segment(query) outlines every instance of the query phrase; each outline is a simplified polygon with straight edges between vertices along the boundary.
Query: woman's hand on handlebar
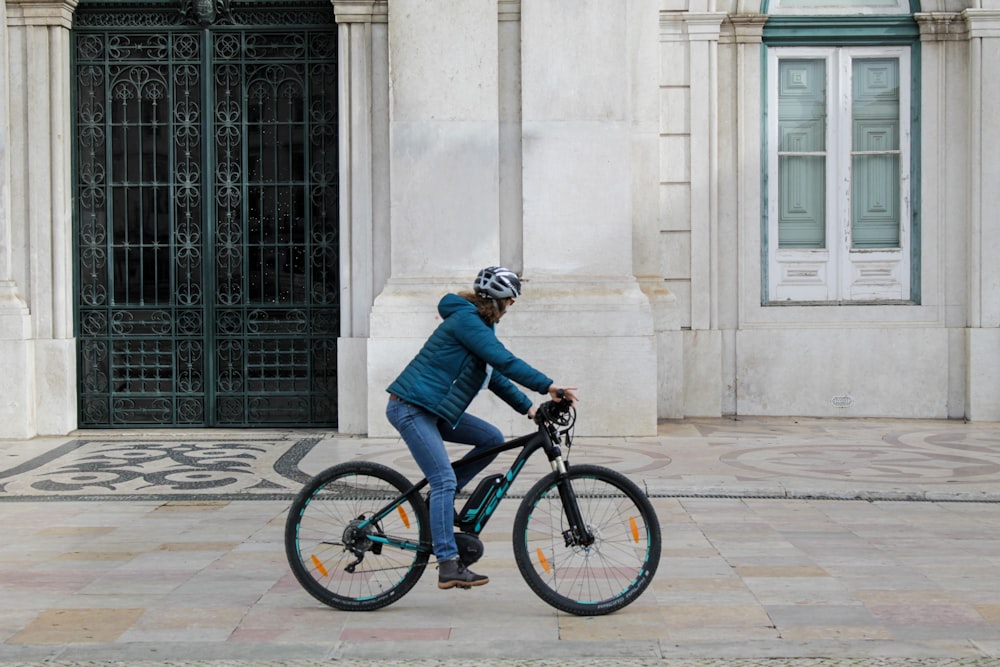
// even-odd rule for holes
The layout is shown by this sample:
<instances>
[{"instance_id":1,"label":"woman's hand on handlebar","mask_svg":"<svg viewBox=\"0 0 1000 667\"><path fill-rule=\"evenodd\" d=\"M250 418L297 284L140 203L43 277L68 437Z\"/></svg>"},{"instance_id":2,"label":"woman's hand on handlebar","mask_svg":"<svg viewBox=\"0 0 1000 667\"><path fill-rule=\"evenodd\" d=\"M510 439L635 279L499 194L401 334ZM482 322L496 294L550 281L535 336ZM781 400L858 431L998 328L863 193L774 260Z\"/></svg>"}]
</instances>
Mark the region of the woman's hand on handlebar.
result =
<instances>
[{"instance_id":1,"label":"woman's hand on handlebar","mask_svg":"<svg viewBox=\"0 0 1000 667\"><path fill-rule=\"evenodd\" d=\"M548 392L554 402L561 402L568 399L571 405L579 400L575 392L577 388L559 387L555 384L549 387ZM537 406L531 406L528 411L527 416L530 420L535 421L537 410Z\"/></svg>"},{"instance_id":2,"label":"woman's hand on handlebar","mask_svg":"<svg viewBox=\"0 0 1000 667\"><path fill-rule=\"evenodd\" d=\"M560 387L554 383L548 388L548 392L554 401L559 402L564 399L568 399L571 403L575 403L580 400L575 393L577 389L576 387Z\"/></svg>"}]
</instances>

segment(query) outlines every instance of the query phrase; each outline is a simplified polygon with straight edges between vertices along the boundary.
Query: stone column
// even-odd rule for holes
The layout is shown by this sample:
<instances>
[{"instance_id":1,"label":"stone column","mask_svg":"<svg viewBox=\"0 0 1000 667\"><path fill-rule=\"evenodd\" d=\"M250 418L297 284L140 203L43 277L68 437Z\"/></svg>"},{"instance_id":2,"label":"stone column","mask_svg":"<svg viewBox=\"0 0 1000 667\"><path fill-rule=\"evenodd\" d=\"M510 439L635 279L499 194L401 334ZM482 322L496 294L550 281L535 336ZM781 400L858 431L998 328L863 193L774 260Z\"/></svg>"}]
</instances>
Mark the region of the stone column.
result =
<instances>
[{"instance_id":1,"label":"stone column","mask_svg":"<svg viewBox=\"0 0 1000 667\"><path fill-rule=\"evenodd\" d=\"M633 258L632 85L656 85L631 78L630 53L637 46L630 38L629 3L551 0L522 3L523 252L527 294L504 325L532 338L522 342L528 359L533 359L560 382L579 386L586 402L578 428L593 435L652 435L656 430L657 344L650 305L636 278ZM653 5L639 20L657 21Z\"/></svg>"},{"instance_id":2,"label":"stone column","mask_svg":"<svg viewBox=\"0 0 1000 667\"><path fill-rule=\"evenodd\" d=\"M0 374L5 380L0 388L0 437L20 438L33 436L35 432L34 389L34 344L32 340L30 315L14 276L14 243L11 198L11 143L9 109L11 104L9 79L10 69L9 61L10 39L7 23L6 3L0 0ZM24 246L18 247L18 258L23 261ZM18 225L21 234L23 225Z\"/></svg>"},{"instance_id":3,"label":"stone column","mask_svg":"<svg viewBox=\"0 0 1000 667\"><path fill-rule=\"evenodd\" d=\"M971 129L969 171L970 207L969 280L968 385L966 417L973 420L1000 421L1000 268L995 259L1000 251L1000 221L996 214L1000 207L1000 158L1000 127L996 122L996 110L1000 104L1000 79L996 74L1000 69L1000 8L977 9L963 11L968 28L970 41L969 60L971 102L969 120Z\"/></svg>"},{"instance_id":4,"label":"stone column","mask_svg":"<svg viewBox=\"0 0 1000 667\"><path fill-rule=\"evenodd\" d=\"M521 0L498 0L498 38L499 62L498 77L499 99L499 194L500 264L518 272L523 270L522 237L523 233L522 200L521 97L521 49L520 16Z\"/></svg>"},{"instance_id":5,"label":"stone column","mask_svg":"<svg viewBox=\"0 0 1000 667\"><path fill-rule=\"evenodd\" d=\"M669 334L682 339L683 355L675 374L682 378L683 392L679 414L676 407L670 416L718 416L722 412L723 389L722 385L724 352L719 310L719 135L719 88L718 45L724 13L685 11L675 3L665 3L659 14L661 53L660 84L664 102L662 111L660 181L663 216L662 228L670 240L670 261L666 270L669 286L678 293L682 331Z\"/></svg>"},{"instance_id":6,"label":"stone column","mask_svg":"<svg viewBox=\"0 0 1000 667\"><path fill-rule=\"evenodd\" d=\"M39 434L64 434L76 427L76 356L73 335L71 181L69 34L75 0L42 2L7 0L7 18L9 45L10 152L12 276L30 308L34 355L25 359L25 373L16 375L32 396L32 405L18 410L18 420L24 420L24 412L34 412L33 422L22 427Z\"/></svg>"},{"instance_id":7,"label":"stone column","mask_svg":"<svg viewBox=\"0 0 1000 667\"><path fill-rule=\"evenodd\" d=\"M382 289L389 274L388 73L387 0L333 0L338 25L340 158L341 336L338 341L338 430L344 433L365 433L367 429L367 392L357 390L367 382L367 348L371 310L375 295Z\"/></svg>"},{"instance_id":8,"label":"stone column","mask_svg":"<svg viewBox=\"0 0 1000 667\"><path fill-rule=\"evenodd\" d=\"M445 292L469 287L479 268L500 262L499 207L499 147L498 0L390 0L388 20L389 68L390 276L372 310L368 357L368 432L372 435L395 435L384 416L387 386L405 365L437 323L436 303Z\"/></svg>"},{"instance_id":9,"label":"stone column","mask_svg":"<svg viewBox=\"0 0 1000 667\"><path fill-rule=\"evenodd\" d=\"M723 360L722 332L719 326L719 263L718 148L718 45L724 13L703 13L689 12L684 15L685 32L689 50L690 111L691 133L687 161L690 169L691 331L685 333L685 416L719 416L722 411L723 390L721 384Z\"/></svg>"},{"instance_id":10,"label":"stone column","mask_svg":"<svg viewBox=\"0 0 1000 667\"><path fill-rule=\"evenodd\" d=\"M689 13L684 14L685 31L688 42L690 75L690 131L689 158L691 185L691 266L692 293L691 316L692 329L718 329L718 249L718 112L718 45L724 13Z\"/></svg>"},{"instance_id":11,"label":"stone column","mask_svg":"<svg viewBox=\"0 0 1000 667\"><path fill-rule=\"evenodd\" d=\"M969 44L968 26L960 12L927 12L914 15L920 30L921 68L920 104L921 144L920 192L921 240L921 298L923 306L937 306L940 320L945 323L948 339L947 417L964 418L967 414L969 313L968 304L971 277L975 272L970 264L969 223L970 216L969 141L970 78L967 67Z\"/></svg>"},{"instance_id":12,"label":"stone column","mask_svg":"<svg viewBox=\"0 0 1000 667\"><path fill-rule=\"evenodd\" d=\"M9 61L8 57L9 45L7 22L6 2L0 2L0 308L8 307L20 299L16 293L16 286L12 280L11 265L12 259L11 238L10 164L9 149L10 144L9 117L10 96L9 89ZM18 310L24 307L19 305Z\"/></svg>"},{"instance_id":13,"label":"stone column","mask_svg":"<svg viewBox=\"0 0 1000 667\"><path fill-rule=\"evenodd\" d=\"M740 386L748 374L738 351L743 342L746 304L759 304L761 291L761 129L762 37L767 15L750 13L729 15L729 44L720 47L720 53L730 54L726 59L720 55L719 156L719 267L720 277L718 295L720 300L719 325L722 331L722 414L740 414ZM726 34L721 34L720 43L726 42Z\"/></svg>"}]
</instances>

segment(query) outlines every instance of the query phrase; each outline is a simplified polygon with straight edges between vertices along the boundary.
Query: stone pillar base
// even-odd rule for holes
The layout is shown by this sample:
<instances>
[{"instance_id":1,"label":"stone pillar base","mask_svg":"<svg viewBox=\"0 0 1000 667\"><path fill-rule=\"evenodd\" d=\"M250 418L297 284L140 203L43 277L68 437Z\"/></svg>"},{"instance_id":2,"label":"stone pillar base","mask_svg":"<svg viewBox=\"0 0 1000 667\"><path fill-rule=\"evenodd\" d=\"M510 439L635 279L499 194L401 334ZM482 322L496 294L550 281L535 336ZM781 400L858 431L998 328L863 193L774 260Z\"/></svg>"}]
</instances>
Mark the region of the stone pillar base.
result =
<instances>
[{"instance_id":1,"label":"stone pillar base","mask_svg":"<svg viewBox=\"0 0 1000 667\"><path fill-rule=\"evenodd\" d=\"M338 339L338 357L337 361L338 383L337 429L339 433L359 435L367 432L368 414L367 416L368 396L366 389L367 383L367 338L349 338L343 337Z\"/></svg>"},{"instance_id":2,"label":"stone pillar base","mask_svg":"<svg viewBox=\"0 0 1000 667\"><path fill-rule=\"evenodd\" d=\"M0 438L29 438L37 435L36 427L34 394L35 360L35 344L31 337L31 323L28 309L17 294L14 282L0 280L0 377L3 381L0 385Z\"/></svg>"},{"instance_id":3,"label":"stone pillar base","mask_svg":"<svg viewBox=\"0 0 1000 667\"><path fill-rule=\"evenodd\" d=\"M1000 328L971 328L967 330L968 352L968 384L966 418L972 421L1000 421L1000 363Z\"/></svg>"},{"instance_id":4,"label":"stone pillar base","mask_svg":"<svg viewBox=\"0 0 1000 667\"><path fill-rule=\"evenodd\" d=\"M78 425L76 355L75 339L49 339L35 341L35 362L34 366L35 404L37 411L36 431L38 435L64 435L76 429Z\"/></svg>"}]
</instances>

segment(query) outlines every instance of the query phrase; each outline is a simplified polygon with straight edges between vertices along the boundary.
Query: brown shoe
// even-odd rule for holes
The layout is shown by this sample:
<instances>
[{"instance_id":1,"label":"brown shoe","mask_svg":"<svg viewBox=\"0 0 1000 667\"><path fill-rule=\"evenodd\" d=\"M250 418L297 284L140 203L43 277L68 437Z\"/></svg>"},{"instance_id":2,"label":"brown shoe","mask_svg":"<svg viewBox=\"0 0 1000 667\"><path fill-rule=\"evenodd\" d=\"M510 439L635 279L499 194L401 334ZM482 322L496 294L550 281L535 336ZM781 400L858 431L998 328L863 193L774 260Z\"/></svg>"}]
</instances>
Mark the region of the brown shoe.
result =
<instances>
[{"instance_id":1,"label":"brown shoe","mask_svg":"<svg viewBox=\"0 0 1000 667\"><path fill-rule=\"evenodd\" d=\"M466 568L464 564L457 558L444 561L438 563L439 576L438 587L441 589L448 589L456 587L467 588L484 585L489 582L489 578L485 576L474 573Z\"/></svg>"}]
</instances>

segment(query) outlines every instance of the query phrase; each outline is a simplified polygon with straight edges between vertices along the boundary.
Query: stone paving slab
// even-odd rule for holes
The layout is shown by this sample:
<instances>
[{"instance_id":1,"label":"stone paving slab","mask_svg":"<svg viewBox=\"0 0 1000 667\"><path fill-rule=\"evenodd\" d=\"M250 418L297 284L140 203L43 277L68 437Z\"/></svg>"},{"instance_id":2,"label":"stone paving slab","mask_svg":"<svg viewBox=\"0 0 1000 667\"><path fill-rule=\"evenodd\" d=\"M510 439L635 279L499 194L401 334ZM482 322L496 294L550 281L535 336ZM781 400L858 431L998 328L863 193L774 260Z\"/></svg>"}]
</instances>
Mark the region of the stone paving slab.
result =
<instances>
[{"instance_id":1,"label":"stone paving slab","mask_svg":"<svg viewBox=\"0 0 1000 667\"><path fill-rule=\"evenodd\" d=\"M373 663L390 667L590 667L597 664L613 667L995 667L1000 664L1000 658L940 658L936 657L902 658L869 657L861 658L783 657L761 658L645 658L609 655L594 655L586 658L453 658L409 659L396 657L358 660L346 658L297 659L237 658L196 660L95 659L91 657L69 660L59 659L40 662L0 662L0 667L146 667L326 667L333 665L340 667L370 667Z\"/></svg>"},{"instance_id":2,"label":"stone paving slab","mask_svg":"<svg viewBox=\"0 0 1000 667\"><path fill-rule=\"evenodd\" d=\"M556 612L533 595L521 578L511 554L510 533L519 490L547 471L544 461L532 463L483 536L487 551L479 569L491 577L491 585L472 591L438 591L432 567L413 591L389 608L369 613L341 613L317 603L296 584L284 559L282 532L289 501L305 478L334 463L354 459L380 460L416 480L416 469L399 440L352 438L314 431L80 432L70 437L0 442L0 664L267 665L289 664L486 665L824 665L1000 665L1000 425L936 421L752 420L697 420L663 423L656 439L578 438L571 461L604 465L623 471L649 491L663 527L663 554L655 581L637 602L610 617L580 618Z\"/></svg>"},{"instance_id":3,"label":"stone paving slab","mask_svg":"<svg viewBox=\"0 0 1000 667\"><path fill-rule=\"evenodd\" d=\"M483 537L488 551L479 568L491 576L491 585L472 591L438 591L430 568L416 588L392 606L370 613L340 613L316 602L297 586L284 560L282 536L286 501L132 501L117 503L78 501L1 503L5 540L0 546L0 660L119 659L149 660L164 654L181 661L273 655L273 659L397 660L400 656L467 659L505 655L529 660L600 656L648 660L762 657L956 657L998 658L1000 650L1000 504L710 498L654 498L665 534L660 568L649 590L631 606L607 617L583 618L555 612L531 593L514 565L509 536L515 506L502 506Z\"/></svg>"},{"instance_id":4,"label":"stone paving slab","mask_svg":"<svg viewBox=\"0 0 1000 667\"><path fill-rule=\"evenodd\" d=\"M596 656L584 659L503 659L480 658L468 659L393 659L381 660L377 663L389 667L590 667L596 663L610 667L851 667L855 666L874 667L995 667L1000 661L986 658L957 659L949 658L873 658L853 659L831 658L767 658L745 659L651 659L609 656ZM94 667L99 666L114 667L327 667L332 664L342 667L368 667L373 663L369 660L358 661L349 659L252 661L229 660L175 661L68 661L59 660L35 663L0 663L4 666L16 664L20 667Z\"/></svg>"}]
</instances>

